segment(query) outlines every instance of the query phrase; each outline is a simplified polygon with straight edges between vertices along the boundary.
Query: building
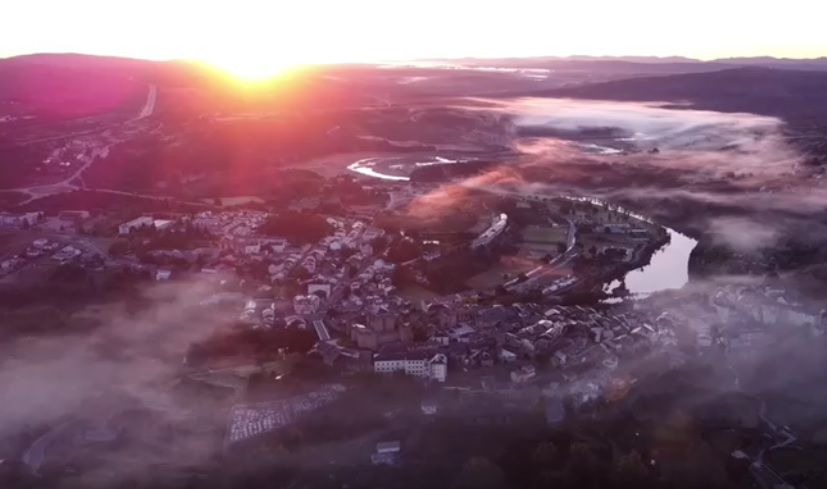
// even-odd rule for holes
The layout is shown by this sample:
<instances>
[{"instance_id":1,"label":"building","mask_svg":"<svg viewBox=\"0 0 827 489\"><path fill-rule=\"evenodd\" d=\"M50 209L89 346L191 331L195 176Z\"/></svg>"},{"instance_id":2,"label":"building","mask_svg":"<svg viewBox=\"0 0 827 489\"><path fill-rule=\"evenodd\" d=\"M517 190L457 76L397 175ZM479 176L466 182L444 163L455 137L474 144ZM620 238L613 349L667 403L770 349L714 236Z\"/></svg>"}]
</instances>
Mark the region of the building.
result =
<instances>
[{"instance_id":1,"label":"building","mask_svg":"<svg viewBox=\"0 0 827 489\"><path fill-rule=\"evenodd\" d=\"M401 445L399 441L388 441L384 442L378 442L376 446L376 452L370 456L373 464L378 465L382 464L391 465L395 464L398 460L401 450Z\"/></svg>"},{"instance_id":2,"label":"building","mask_svg":"<svg viewBox=\"0 0 827 489\"><path fill-rule=\"evenodd\" d=\"M406 344L413 341L413 327L408 323L399 323L397 314L386 310L380 311L369 313L366 318L366 324L352 324L350 334L351 340L357 344L359 348L378 350L380 347L394 343L401 343Z\"/></svg>"},{"instance_id":3,"label":"building","mask_svg":"<svg viewBox=\"0 0 827 489\"><path fill-rule=\"evenodd\" d=\"M19 214L5 212L1 212L0 215L0 227L12 227L19 228L30 227L38 223L38 221L42 218L43 214L42 212L31 212Z\"/></svg>"},{"instance_id":4,"label":"building","mask_svg":"<svg viewBox=\"0 0 827 489\"><path fill-rule=\"evenodd\" d=\"M120 235L127 235L137 230L145 229L154 228L154 219L150 216L142 216L127 222L119 225L118 229Z\"/></svg>"},{"instance_id":5,"label":"building","mask_svg":"<svg viewBox=\"0 0 827 489\"><path fill-rule=\"evenodd\" d=\"M501 349L499 353L499 358L502 362L506 363L510 363L516 361L518 356L514 353L510 351L505 349Z\"/></svg>"},{"instance_id":6,"label":"building","mask_svg":"<svg viewBox=\"0 0 827 489\"><path fill-rule=\"evenodd\" d=\"M447 358L444 354L438 353L429 360L430 370L430 378L439 382L444 382L447 378L447 364L448 366Z\"/></svg>"},{"instance_id":7,"label":"building","mask_svg":"<svg viewBox=\"0 0 827 489\"><path fill-rule=\"evenodd\" d=\"M316 313L320 305L320 298L316 295L297 295L293 301L293 307L296 314L304 315Z\"/></svg>"},{"instance_id":8,"label":"building","mask_svg":"<svg viewBox=\"0 0 827 489\"><path fill-rule=\"evenodd\" d=\"M431 416L437 414L439 407L437 401L430 399L421 401L420 406L421 410L424 415Z\"/></svg>"},{"instance_id":9,"label":"building","mask_svg":"<svg viewBox=\"0 0 827 489\"><path fill-rule=\"evenodd\" d=\"M332 292L332 285L328 283L310 283L307 287L307 291L308 295L317 295L326 300L329 298Z\"/></svg>"},{"instance_id":10,"label":"building","mask_svg":"<svg viewBox=\"0 0 827 489\"><path fill-rule=\"evenodd\" d=\"M433 355L423 352L402 352L400 353L382 353L374 355L374 372L385 374L400 372L404 374L437 381L438 382L444 382L447 377L447 357L440 353Z\"/></svg>"},{"instance_id":11,"label":"building","mask_svg":"<svg viewBox=\"0 0 827 489\"><path fill-rule=\"evenodd\" d=\"M511 372L510 375L512 382L517 383L523 383L527 382L532 379L536 376L536 368L532 365L525 365L520 368Z\"/></svg>"},{"instance_id":12,"label":"building","mask_svg":"<svg viewBox=\"0 0 827 489\"><path fill-rule=\"evenodd\" d=\"M169 280L171 277L172 272L168 269L158 269L155 271L155 275L154 277L156 281L162 281Z\"/></svg>"}]
</instances>

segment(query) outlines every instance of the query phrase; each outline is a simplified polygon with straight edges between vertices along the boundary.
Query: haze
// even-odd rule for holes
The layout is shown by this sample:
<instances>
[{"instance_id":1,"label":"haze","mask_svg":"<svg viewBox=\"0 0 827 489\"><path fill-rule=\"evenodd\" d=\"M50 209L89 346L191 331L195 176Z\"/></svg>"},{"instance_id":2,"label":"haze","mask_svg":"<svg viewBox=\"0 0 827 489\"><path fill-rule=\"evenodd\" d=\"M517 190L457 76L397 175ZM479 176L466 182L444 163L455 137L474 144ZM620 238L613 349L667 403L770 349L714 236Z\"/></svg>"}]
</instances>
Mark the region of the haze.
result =
<instances>
[{"instance_id":1,"label":"haze","mask_svg":"<svg viewBox=\"0 0 827 489\"><path fill-rule=\"evenodd\" d=\"M6 5L0 27L0 57L40 52L73 52L155 59L195 59L210 62L243 75L260 75L278 71L285 66L310 63L367 62L439 57L485 57L555 55L624 55L687 56L705 59L738 56L816 57L827 52L827 40L821 25L827 9L822 1L796 0L782 3L768 2L702 0L690 3L635 0L620 2L554 2L518 0L505 4L486 2L425 0L420 2L367 0L344 2L314 0L303 2L214 1L198 3L197 8L190 2L110 2L102 0L61 1L37 0Z\"/></svg>"}]
</instances>

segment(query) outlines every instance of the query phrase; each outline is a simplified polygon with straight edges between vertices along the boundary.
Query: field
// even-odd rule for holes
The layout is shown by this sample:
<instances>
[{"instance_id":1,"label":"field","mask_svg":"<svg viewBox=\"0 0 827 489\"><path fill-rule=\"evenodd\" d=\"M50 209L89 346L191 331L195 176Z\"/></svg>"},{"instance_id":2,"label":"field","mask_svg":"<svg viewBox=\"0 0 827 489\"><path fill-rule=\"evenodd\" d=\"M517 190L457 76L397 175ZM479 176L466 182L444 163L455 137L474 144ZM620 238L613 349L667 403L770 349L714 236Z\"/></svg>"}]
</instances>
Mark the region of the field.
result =
<instances>
[{"instance_id":1,"label":"field","mask_svg":"<svg viewBox=\"0 0 827 489\"><path fill-rule=\"evenodd\" d=\"M528 261L520 262L514 260L513 263L507 263L498 262L487 270L468 279L465 283L470 287L479 290L489 289L500 285L509 280L518 274L526 272L537 266L537 263ZM503 276L507 273L507 278Z\"/></svg>"},{"instance_id":2,"label":"field","mask_svg":"<svg viewBox=\"0 0 827 489\"><path fill-rule=\"evenodd\" d=\"M549 227L545 226L528 226L522 231L521 236L524 242L537 243L565 243L567 239L568 231L566 227L562 226Z\"/></svg>"}]
</instances>

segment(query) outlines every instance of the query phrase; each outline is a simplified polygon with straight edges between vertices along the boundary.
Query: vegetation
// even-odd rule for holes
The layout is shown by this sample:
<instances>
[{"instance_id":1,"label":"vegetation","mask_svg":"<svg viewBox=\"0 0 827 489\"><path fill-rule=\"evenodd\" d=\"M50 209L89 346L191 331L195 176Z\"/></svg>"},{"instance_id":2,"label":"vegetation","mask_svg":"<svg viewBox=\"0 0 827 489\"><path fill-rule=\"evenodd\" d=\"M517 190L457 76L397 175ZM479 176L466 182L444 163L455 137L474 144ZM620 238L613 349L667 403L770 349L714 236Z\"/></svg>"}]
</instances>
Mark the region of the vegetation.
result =
<instances>
[{"instance_id":1,"label":"vegetation","mask_svg":"<svg viewBox=\"0 0 827 489\"><path fill-rule=\"evenodd\" d=\"M299 243L313 243L332 233L333 228L320 214L300 212L286 211L279 214L271 216L259 229L260 232L269 235L283 237L292 242Z\"/></svg>"},{"instance_id":2,"label":"vegetation","mask_svg":"<svg viewBox=\"0 0 827 489\"><path fill-rule=\"evenodd\" d=\"M279 349L286 349L287 352L306 353L312 348L317 339L315 331L289 328L283 329L262 330L242 329L214 335L202 343L196 343L190 346L187 356L188 364L195 366L203 364L211 359L226 358L241 356L248 358L260 358L272 356L277 353Z\"/></svg>"}]
</instances>

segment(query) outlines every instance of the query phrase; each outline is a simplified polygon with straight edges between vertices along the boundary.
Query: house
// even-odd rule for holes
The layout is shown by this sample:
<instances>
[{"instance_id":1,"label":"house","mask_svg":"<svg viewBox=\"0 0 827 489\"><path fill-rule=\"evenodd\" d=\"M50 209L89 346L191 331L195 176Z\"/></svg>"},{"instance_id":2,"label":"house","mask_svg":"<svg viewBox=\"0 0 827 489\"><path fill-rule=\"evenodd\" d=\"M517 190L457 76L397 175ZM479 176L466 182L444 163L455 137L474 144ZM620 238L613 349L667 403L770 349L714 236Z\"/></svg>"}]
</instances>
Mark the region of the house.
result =
<instances>
[{"instance_id":1,"label":"house","mask_svg":"<svg viewBox=\"0 0 827 489\"><path fill-rule=\"evenodd\" d=\"M510 363L516 361L517 357L518 356L514 353L505 349L501 349L499 356L499 358L502 362L506 363Z\"/></svg>"},{"instance_id":2,"label":"house","mask_svg":"<svg viewBox=\"0 0 827 489\"><path fill-rule=\"evenodd\" d=\"M243 249L243 253L246 255L257 255L261 253L261 245L258 243L249 243L251 244L246 244Z\"/></svg>"},{"instance_id":3,"label":"house","mask_svg":"<svg viewBox=\"0 0 827 489\"><path fill-rule=\"evenodd\" d=\"M532 365L524 365L518 369L511 372L510 375L512 382L517 383L523 383L527 382L536 376L536 368Z\"/></svg>"},{"instance_id":4,"label":"house","mask_svg":"<svg viewBox=\"0 0 827 489\"><path fill-rule=\"evenodd\" d=\"M429 416L434 415L438 412L438 403L434 400L428 399L422 401L420 405L422 413Z\"/></svg>"},{"instance_id":5,"label":"house","mask_svg":"<svg viewBox=\"0 0 827 489\"><path fill-rule=\"evenodd\" d=\"M81 255L82 251L70 245L67 245L59 250L59 251L52 256L52 259L60 263L65 263Z\"/></svg>"},{"instance_id":6,"label":"house","mask_svg":"<svg viewBox=\"0 0 827 489\"><path fill-rule=\"evenodd\" d=\"M165 219L154 219L153 222L153 227L159 231L164 230L171 229L175 223L175 220Z\"/></svg>"},{"instance_id":7,"label":"house","mask_svg":"<svg viewBox=\"0 0 827 489\"><path fill-rule=\"evenodd\" d=\"M326 299L330 297L332 290L331 284L327 283L311 283L307 285L307 295L319 295L321 298Z\"/></svg>"},{"instance_id":8,"label":"house","mask_svg":"<svg viewBox=\"0 0 827 489\"><path fill-rule=\"evenodd\" d=\"M296 314L305 315L314 313L318 310L320 303L320 298L316 295L297 295L293 301L293 307Z\"/></svg>"},{"instance_id":9,"label":"house","mask_svg":"<svg viewBox=\"0 0 827 489\"><path fill-rule=\"evenodd\" d=\"M376 448L376 453L400 453L401 449L401 443L398 441L388 441L384 442L378 442Z\"/></svg>"},{"instance_id":10,"label":"house","mask_svg":"<svg viewBox=\"0 0 827 489\"><path fill-rule=\"evenodd\" d=\"M399 441L388 441L377 443L375 453L371 455L371 459L372 463L377 465L381 464L392 465L397 462L401 451L401 445Z\"/></svg>"},{"instance_id":11,"label":"house","mask_svg":"<svg viewBox=\"0 0 827 489\"><path fill-rule=\"evenodd\" d=\"M157 269L155 272L154 279L157 281L162 281L169 280L172 272L168 269Z\"/></svg>"},{"instance_id":12,"label":"house","mask_svg":"<svg viewBox=\"0 0 827 489\"><path fill-rule=\"evenodd\" d=\"M266 242L269 247L270 247L273 252L278 253L283 253L286 247L286 240L282 239L272 239Z\"/></svg>"}]
</instances>

